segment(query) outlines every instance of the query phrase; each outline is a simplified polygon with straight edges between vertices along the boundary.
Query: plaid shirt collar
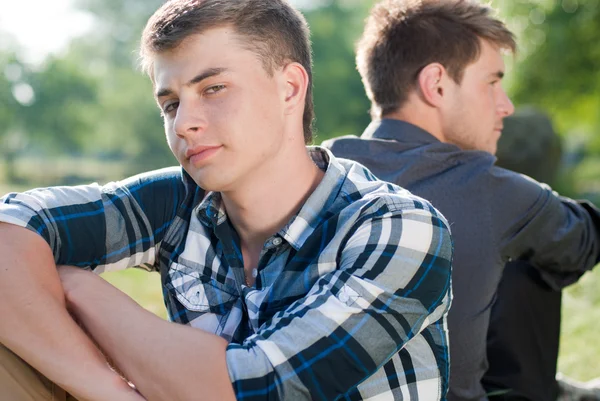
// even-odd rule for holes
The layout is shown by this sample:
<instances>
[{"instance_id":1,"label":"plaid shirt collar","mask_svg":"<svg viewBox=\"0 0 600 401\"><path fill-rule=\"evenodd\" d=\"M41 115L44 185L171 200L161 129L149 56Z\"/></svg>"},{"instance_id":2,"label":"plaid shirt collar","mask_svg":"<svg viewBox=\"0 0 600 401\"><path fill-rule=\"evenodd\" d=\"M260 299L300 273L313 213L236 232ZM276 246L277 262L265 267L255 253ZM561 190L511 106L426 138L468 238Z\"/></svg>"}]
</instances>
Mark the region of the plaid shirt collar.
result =
<instances>
[{"instance_id":1,"label":"plaid shirt collar","mask_svg":"<svg viewBox=\"0 0 600 401\"><path fill-rule=\"evenodd\" d=\"M323 179L304 204L300 210L277 234L284 239L295 249L299 250L310 236L321 221L335 200L346 178L346 174L343 168L329 150L318 146L306 148L312 160L320 169L326 171ZM209 192L197 207L195 212L202 224L213 230L227 221L227 216L221 193L217 192Z\"/></svg>"}]
</instances>

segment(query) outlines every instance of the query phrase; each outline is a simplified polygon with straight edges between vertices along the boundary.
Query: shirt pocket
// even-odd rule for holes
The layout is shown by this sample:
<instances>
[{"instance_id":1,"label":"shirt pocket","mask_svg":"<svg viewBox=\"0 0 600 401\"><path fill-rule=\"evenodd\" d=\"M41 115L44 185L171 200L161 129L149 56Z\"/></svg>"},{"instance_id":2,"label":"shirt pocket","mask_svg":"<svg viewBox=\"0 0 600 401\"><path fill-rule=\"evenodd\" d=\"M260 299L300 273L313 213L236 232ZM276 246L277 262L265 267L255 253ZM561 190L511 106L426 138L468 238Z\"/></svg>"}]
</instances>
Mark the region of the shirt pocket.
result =
<instances>
[{"instance_id":1,"label":"shirt pocket","mask_svg":"<svg viewBox=\"0 0 600 401\"><path fill-rule=\"evenodd\" d=\"M175 295L178 301L188 310L198 312L208 312L223 315L228 312L239 298L236 290L228 286L217 281L211 277L200 273L198 267L192 267L177 263L172 263L169 270L170 281Z\"/></svg>"}]
</instances>

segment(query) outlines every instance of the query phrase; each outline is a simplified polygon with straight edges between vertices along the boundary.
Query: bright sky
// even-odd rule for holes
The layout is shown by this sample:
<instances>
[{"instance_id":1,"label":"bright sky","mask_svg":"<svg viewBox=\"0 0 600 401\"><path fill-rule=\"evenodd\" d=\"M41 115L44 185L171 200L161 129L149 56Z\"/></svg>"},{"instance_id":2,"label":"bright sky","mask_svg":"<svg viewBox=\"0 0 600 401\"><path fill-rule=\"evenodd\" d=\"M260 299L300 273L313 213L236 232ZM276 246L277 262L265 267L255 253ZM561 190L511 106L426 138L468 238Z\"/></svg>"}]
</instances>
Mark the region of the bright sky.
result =
<instances>
[{"instance_id":1,"label":"bright sky","mask_svg":"<svg viewBox=\"0 0 600 401\"><path fill-rule=\"evenodd\" d=\"M11 0L0 0L0 47L5 47L7 31L24 51L23 55L27 61L38 62L49 53L59 52L64 49L69 40L73 37L85 33L92 23L92 16L73 9L74 0L29 0L25 1Z\"/></svg>"},{"instance_id":2,"label":"bright sky","mask_svg":"<svg viewBox=\"0 0 600 401\"><path fill-rule=\"evenodd\" d=\"M47 54L59 52L64 49L71 38L84 34L92 23L92 16L74 9L73 5L76 0L0 0L0 48L4 47L6 42L6 32L13 36L17 43L23 50L22 56L27 61L36 63L42 60ZM319 1L311 0L291 0L291 3L299 7L308 7L313 6Z\"/></svg>"}]
</instances>

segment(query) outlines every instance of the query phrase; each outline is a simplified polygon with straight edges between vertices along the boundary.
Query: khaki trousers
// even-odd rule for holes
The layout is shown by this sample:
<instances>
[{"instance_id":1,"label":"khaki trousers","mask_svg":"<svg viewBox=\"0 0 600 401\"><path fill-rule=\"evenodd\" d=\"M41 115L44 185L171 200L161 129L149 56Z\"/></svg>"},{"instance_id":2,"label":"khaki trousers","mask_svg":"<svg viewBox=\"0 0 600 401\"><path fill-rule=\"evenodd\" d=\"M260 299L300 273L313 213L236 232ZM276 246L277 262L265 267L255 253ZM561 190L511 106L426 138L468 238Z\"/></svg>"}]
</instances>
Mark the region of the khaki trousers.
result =
<instances>
[{"instance_id":1,"label":"khaki trousers","mask_svg":"<svg viewBox=\"0 0 600 401\"><path fill-rule=\"evenodd\" d=\"M0 401L78 401L71 396L36 370L7 348L0 344Z\"/></svg>"}]
</instances>

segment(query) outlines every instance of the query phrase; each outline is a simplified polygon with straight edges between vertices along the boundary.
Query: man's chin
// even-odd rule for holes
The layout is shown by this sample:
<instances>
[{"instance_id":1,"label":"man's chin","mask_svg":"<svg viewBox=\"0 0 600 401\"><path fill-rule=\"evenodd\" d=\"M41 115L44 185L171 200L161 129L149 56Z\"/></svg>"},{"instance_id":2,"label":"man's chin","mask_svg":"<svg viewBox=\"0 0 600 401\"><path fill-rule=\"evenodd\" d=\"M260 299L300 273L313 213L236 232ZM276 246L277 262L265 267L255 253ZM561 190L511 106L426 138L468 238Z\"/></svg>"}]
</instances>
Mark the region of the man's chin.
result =
<instances>
[{"instance_id":1,"label":"man's chin","mask_svg":"<svg viewBox=\"0 0 600 401\"><path fill-rule=\"evenodd\" d=\"M200 171L196 168L188 164L183 167L189 175L197 185L201 188L206 191L220 191L220 187L219 182L212 177L205 171Z\"/></svg>"},{"instance_id":2,"label":"man's chin","mask_svg":"<svg viewBox=\"0 0 600 401\"><path fill-rule=\"evenodd\" d=\"M197 176L192 175L193 180L199 187L208 192L229 192L231 185L218 177L217 178L213 177L208 177L205 175L195 175Z\"/></svg>"},{"instance_id":3,"label":"man's chin","mask_svg":"<svg viewBox=\"0 0 600 401\"><path fill-rule=\"evenodd\" d=\"M199 187L208 192L220 192L221 190L221 186L216 183L210 181L210 180L194 178L194 181Z\"/></svg>"}]
</instances>

